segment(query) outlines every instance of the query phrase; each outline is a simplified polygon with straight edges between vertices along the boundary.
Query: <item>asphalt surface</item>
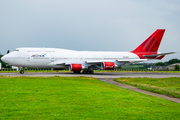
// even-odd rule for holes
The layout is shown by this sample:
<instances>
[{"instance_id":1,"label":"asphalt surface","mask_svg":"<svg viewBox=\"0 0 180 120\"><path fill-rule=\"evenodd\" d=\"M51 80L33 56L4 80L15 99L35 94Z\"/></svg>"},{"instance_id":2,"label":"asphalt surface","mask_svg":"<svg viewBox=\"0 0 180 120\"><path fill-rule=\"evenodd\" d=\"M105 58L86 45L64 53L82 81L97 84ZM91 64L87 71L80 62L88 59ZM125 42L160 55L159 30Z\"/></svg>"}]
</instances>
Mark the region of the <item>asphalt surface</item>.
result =
<instances>
[{"instance_id":1,"label":"asphalt surface","mask_svg":"<svg viewBox=\"0 0 180 120\"><path fill-rule=\"evenodd\" d=\"M127 77L135 78L136 77L141 77L158 78L176 77L180 77L180 73L163 73L145 72L105 72L101 73L87 74L76 74L68 72L67 73L63 72L46 72L48 73L42 72L36 72L34 73L26 73L22 74L18 73L0 73L0 75L7 76L47 76L45 77L52 76L68 76L66 77L79 76L92 77L97 78L102 81L107 83L111 84L124 88L138 92L145 94L154 96L159 97L175 102L180 103L180 98L176 98L171 96L164 95L150 92L131 86L114 81L114 78Z\"/></svg>"},{"instance_id":2,"label":"asphalt surface","mask_svg":"<svg viewBox=\"0 0 180 120\"><path fill-rule=\"evenodd\" d=\"M76 74L69 72L43 72L27 73L25 72L24 74L16 73L0 73L0 75L7 76L70 76L68 77L77 76L93 77L98 78L112 78L129 77L133 78L138 77L144 77L155 78L159 78L176 77L180 77L180 73L162 73L146 72L101 72L103 73L98 72L93 74Z\"/></svg>"}]
</instances>

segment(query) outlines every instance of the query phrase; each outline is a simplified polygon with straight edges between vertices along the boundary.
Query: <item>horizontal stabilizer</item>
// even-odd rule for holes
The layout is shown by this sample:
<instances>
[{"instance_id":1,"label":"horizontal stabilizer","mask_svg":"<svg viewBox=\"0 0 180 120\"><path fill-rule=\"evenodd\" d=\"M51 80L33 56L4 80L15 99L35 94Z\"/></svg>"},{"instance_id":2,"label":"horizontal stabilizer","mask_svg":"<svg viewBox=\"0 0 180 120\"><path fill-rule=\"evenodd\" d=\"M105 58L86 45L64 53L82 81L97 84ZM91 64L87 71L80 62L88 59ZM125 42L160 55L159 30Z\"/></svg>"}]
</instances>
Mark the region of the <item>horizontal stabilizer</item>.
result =
<instances>
[{"instance_id":1,"label":"horizontal stabilizer","mask_svg":"<svg viewBox=\"0 0 180 120\"><path fill-rule=\"evenodd\" d=\"M174 52L170 52L168 53L163 53L157 54L147 55L143 55L143 57L154 57L165 56L166 55L176 53Z\"/></svg>"}]
</instances>

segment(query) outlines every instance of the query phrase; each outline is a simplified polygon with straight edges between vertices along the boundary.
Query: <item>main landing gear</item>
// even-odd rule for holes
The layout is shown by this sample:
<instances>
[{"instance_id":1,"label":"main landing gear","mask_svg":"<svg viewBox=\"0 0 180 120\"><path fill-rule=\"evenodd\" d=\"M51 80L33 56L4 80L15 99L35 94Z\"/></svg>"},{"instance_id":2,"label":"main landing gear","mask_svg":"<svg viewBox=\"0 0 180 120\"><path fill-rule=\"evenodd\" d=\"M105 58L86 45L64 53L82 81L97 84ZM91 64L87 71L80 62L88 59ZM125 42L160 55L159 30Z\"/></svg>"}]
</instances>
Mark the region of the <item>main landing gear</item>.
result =
<instances>
[{"instance_id":1,"label":"main landing gear","mask_svg":"<svg viewBox=\"0 0 180 120\"><path fill-rule=\"evenodd\" d=\"M94 74L94 73L93 69L86 69L88 70L83 70L83 72L81 73L86 74Z\"/></svg>"},{"instance_id":2,"label":"main landing gear","mask_svg":"<svg viewBox=\"0 0 180 120\"><path fill-rule=\"evenodd\" d=\"M81 71L73 71L73 73L78 74L80 74Z\"/></svg>"},{"instance_id":3,"label":"main landing gear","mask_svg":"<svg viewBox=\"0 0 180 120\"><path fill-rule=\"evenodd\" d=\"M85 74L93 74L94 73L93 69L85 69L85 71L84 69L82 73ZM73 71L73 73L78 74L80 74L81 71Z\"/></svg>"}]
</instances>

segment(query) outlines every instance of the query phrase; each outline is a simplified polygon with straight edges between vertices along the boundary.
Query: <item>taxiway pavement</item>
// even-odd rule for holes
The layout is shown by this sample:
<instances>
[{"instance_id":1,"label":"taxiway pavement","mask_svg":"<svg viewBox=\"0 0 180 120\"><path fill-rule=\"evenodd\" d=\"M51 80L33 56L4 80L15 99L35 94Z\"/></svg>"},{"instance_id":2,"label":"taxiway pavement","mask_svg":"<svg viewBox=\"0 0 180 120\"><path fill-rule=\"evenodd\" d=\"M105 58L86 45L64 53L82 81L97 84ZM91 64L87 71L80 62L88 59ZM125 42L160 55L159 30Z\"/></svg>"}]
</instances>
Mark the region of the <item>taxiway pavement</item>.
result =
<instances>
[{"instance_id":1,"label":"taxiway pavement","mask_svg":"<svg viewBox=\"0 0 180 120\"><path fill-rule=\"evenodd\" d=\"M147 72L99 72L92 74L76 74L69 72L39 72L27 73L25 72L24 74L16 73L0 73L0 75L7 76L46 76L44 77L53 76L65 76L69 77L76 76L83 76L87 77L102 78L112 78L129 77L133 78L138 77L144 77L155 78L159 78L176 77L180 77L180 73L163 73Z\"/></svg>"}]
</instances>

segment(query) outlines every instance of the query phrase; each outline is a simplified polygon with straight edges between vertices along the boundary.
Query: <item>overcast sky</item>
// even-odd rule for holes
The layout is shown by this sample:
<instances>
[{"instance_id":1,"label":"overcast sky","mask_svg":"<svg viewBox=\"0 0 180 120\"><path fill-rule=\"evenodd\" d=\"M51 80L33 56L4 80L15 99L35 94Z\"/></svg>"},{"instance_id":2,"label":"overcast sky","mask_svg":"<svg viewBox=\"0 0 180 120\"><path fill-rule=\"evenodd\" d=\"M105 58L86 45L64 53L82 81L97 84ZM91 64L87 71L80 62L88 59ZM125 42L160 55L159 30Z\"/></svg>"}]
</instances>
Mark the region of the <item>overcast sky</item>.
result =
<instances>
[{"instance_id":1,"label":"overcast sky","mask_svg":"<svg viewBox=\"0 0 180 120\"><path fill-rule=\"evenodd\" d=\"M167 61L173 58L177 58L180 59L180 0L152 0L148 1L142 0L0 0L0 50L1 54L6 54L7 50L11 51L19 47L43 47L60 48L78 50L101 51L132 51L157 29L161 28L166 29L162 42L159 49L160 52L177 52L176 54L168 55L160 61Z\"/></svg>"}]
</instances>

